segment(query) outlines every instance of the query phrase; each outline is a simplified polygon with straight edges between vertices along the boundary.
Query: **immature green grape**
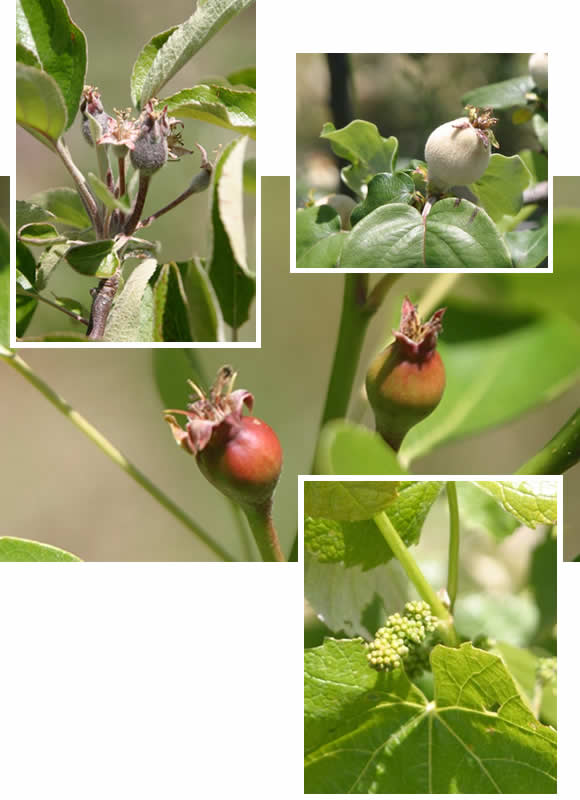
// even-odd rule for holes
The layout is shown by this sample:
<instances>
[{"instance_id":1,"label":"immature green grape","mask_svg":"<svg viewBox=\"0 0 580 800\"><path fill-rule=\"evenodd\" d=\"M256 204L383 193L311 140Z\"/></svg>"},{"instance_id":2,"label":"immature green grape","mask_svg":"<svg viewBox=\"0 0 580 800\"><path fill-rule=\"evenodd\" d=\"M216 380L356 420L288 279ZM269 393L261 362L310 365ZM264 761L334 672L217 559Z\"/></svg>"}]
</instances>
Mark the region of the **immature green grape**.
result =
<instances>
[{"instance_id":1,"label":"immature green grape","mask_svg":"<svg viewBox=\"0 0 580 800\"><path fill-rule=\"evenodd\" d=\"M428 667L428 655L432 644L430 635L434 633L438 620L431 612L430 606L425 601L415 601L406 603L403 614L396 612L387 618L385 625L377 631L373 641L366 644L367 658L370 666L379 671L393 670L404 666L408 676L418 674Z\"/></svg>"}]
</instances>

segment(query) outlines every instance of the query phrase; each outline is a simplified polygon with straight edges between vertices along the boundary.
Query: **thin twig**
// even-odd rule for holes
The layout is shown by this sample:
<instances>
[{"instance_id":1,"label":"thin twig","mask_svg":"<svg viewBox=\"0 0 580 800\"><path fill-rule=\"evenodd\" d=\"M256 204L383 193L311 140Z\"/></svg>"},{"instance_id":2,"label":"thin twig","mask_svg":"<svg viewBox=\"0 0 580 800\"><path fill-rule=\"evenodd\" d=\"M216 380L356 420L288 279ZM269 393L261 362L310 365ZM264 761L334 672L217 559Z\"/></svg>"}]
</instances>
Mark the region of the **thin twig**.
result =
<instances>
[{"instance_id":1,"label":"thin twig","mask_svg":"<svg viewBox=\"0 0 580 800\"><path fill-rule=\"evenodd\" d=\"M74 320L88 326L89 321L81 315L71 311L62 306L61 306L38 293L29 291L18 287L17 290L17 294L29 296L46 304L66 314Z\"/></svg>"},{"instance_id":2,"label":"thin twig","mask_svg":"<svg viewBox=\"0 0 580 800\"><path fill-rule=\"evenodd\" d=\"M171 514L183 524L215 554L222 560L230 562L236 560L200 526L135 466L92 425L74 409L37 375L32 371L28 364L15 353L0 346L0 358L22 375L30 383L59 411L127 474L134 480Z\"/></svg>"}]
</instances>

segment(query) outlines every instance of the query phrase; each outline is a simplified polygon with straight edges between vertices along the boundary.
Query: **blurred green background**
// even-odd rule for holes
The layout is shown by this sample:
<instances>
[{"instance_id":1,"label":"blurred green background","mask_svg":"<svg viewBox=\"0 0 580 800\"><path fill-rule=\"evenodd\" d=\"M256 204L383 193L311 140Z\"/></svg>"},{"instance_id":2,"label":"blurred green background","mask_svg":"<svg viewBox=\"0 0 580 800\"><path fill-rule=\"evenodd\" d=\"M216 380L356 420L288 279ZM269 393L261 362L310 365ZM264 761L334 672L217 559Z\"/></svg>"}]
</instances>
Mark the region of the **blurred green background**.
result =
<instances>
[{"instance_id":1,"label":"blurred green background","mask_svg":"<svg viewBox=\"0 0 580 800\"><path fill-rule=\"evenodd\" d=\"M141 49L154 35L186 20L193 12L193 4L187 0L164 0L160 4L138 0L100 0L94 3L83 0L67 0L71 18L86 33L88 52L87 82L99 87L107 113L130 106L130 77L133 65ZM251 6L229 22L163 89L164 96L255 63L255 6ZM202 193L189 199L174 211L164 216L148 230L149 239L162 241L161 260L187 260L193 253L205 256L208 251L208 213L209 193ZM233 131L195 120L186 120L183 136L185 146L196 154L171 163L155 177L144 213L148 215L172 200L187 187L192 177L199 169L199 154L193 145L196 140L203 145L212 159L214 149L237 138ZM74 185L60 160L32 136L17 128L17 198L27 200L32 194L53 187ZM50 290L58 295L73 297L90 306L89 289L96 283L61 265L50 285ZM26 336L38 335L47 330L78 330L78 326L63 314L44 306L38 310ZM79 116L65 138L75 161L82 170L97 172L95 154L81 136ZM255 265L255 197L246 193L244 198L249 266ZM255 308L251 318L239 331L239 340L255 341ZM250 139L246 154L247 159L255 156L255 145Z\"/></svg>"},{"instance_id":2,"label":"blurred green background","mask_svg":"<svg viewBox=\"0 0 580 800\"><path fill-rule=\"evenodd\" d=\"M0 531L4 534L43 539L91 560L207 560L212 555L89 442L13 371L0 364L0 376L4 410L0 430L3 447ZM276 497L275 516L283 546L288 553L295 534L297 518L297 474L309 472L332 359L341 304L344 275L289 274L289 233L290 187L288 178L268 178L263 181L262 302L262 349L200 350L202 363L211 378L221 364L230 363L239 371L238 385L255 393L255 412L276 430L284 448L284 468ZM20 350L22 356L61 394L107 436L152 479L236 554L242 553L229 505L201 478L192 459L176 447L161 414L164 407L153 379L152 353L148 350L92 350L51 350ZM509 474L541 448L580 404L580 385L549 404L508 425L443 447L413 464L415 474ZM383 341L401 297L398 290L371 323L357 376L359 388L367 365ZM567 530L576 529L580 505L578 465L565 476L565 517ZM187 362L179 350L157 350L157 356L170 372L187 374ZM473 297L481 292L478 276L472 275L461 278L454 291ZM430 276L405 276L397 286L401 293L424 287ZM184 382L177 376L182 394L174 401L182 406L188 392ZM539 280L535 275L522 275L520 280ZM373 425L367 410L363 422Z\"/></svg>"},{"instance_id":3,"label":"blurred green background","mask_svg":"<svg viewBox=\"0 0 580 800\"><path fill-rule=\"evenodd\" d=\"M402 165L411 158L423 159L425 142L435 126L464 115L461 99L466 92L482 86L526 74L529 54L479 54L475 53L429 54L386 54L360 53L351 55L354 117L373 122L384 137L395 136L399 142L398 165ZM319 137L323 124L333 119L329 104L329 76L325 54L298 54L296 65L297 87L296 109L297 115L296 137L297 145L297 204L302 205L311 186L325 193L340 189L339 176L329 143ZM512 125L510 111L501 111L496 115L499 119L495 132L503 155L509 156L526 147L536 147L537 141L530 124Z\"/></svg>"}]
</instances>

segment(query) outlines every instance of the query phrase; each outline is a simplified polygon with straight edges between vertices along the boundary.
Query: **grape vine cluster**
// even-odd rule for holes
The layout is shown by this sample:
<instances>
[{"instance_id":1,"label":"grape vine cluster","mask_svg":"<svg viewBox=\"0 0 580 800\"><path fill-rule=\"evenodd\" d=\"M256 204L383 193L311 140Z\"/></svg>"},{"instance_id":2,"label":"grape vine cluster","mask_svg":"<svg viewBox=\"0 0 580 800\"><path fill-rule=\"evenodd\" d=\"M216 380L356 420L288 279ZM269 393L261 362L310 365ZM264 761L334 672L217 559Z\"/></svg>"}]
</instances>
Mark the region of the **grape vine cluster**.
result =
<instances>
[{"instance_id":1,"label":"grape vine cluster","mask_svg":"<svg viewBox=\"0 0 580 800\"><path fill-rule=\"evenodd\" d=\"M373 641L366 644L367 658L370 666L378 671L390 671L404 666L406 673L410 676L419 674L428 667L428 655L434 643L432 635L436 629L438 620L431 612L430 606L424 601L407 602L402 615L398 612L388 617L385 625L378 630Z\"/></svg>"}]
</instances>

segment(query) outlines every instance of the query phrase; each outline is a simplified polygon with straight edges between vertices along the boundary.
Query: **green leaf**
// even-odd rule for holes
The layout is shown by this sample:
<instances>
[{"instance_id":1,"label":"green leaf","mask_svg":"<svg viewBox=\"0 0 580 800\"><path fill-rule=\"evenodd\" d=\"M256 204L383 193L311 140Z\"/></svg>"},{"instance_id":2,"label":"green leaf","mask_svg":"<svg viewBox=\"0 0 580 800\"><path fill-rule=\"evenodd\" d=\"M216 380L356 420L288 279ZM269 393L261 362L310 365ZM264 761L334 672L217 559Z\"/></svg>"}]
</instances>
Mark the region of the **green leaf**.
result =
<instances>
[{"instance_id":1,"label":"green leaf","mask_svg":"<svg viewBox=\"0 0 580 800\"><path fill-rule=\"evenodd\" d=\"M229 20L253 2L253 0L207 0L199 4L190 18L174 30L166 41L161 44L150 64L146 64L147 56L141 64L141 73L132 89L138 106L142 107L151 97L158 96L161 89L192 57L196 52L220 30ZM157 36L163 37L164 33Z\"/></svg>"},{"instance_id":2,"label":"green leaf","mask_svg":"<svg viewBox=\"0 0 580 800\"><path fill-rule=\"evenodd\" d=\"M377 629L383 625L386 617L391 613L401 608L408 599L408 579L397 560L363 572L360 567L344 568L343 564L329 563L321 563L306 551L304 555L304 590L306 599L319 618L335 633L341 633L351 636L361 635L372 639Z\"/></svg>"},{"instance_id":3,"label":"green leaf","mask_svg":"<svg viewBox=\"0 0 580 800\"><path fill-rule=\"evenodd\" d=\"M533 268L538 266L543 263L548 256L548 227L547 223L536 229L530 229L518 231L511 231L506 234L505 238L511 254L514 267Z\"/></svg>"},{"instance_id":4,"label":"green leaf","mask_svg":"<svg viewBox=\"0 0 580 800\"><path fill-rule=\"evenodd\" d=\"M469 92L462 97L463 106L469 104L481 107L490 106L495 110L504 109L516 106L526 106L528 102L526 95L534 90L534 82L530 75L524 75L497 83L484 86Z\"/></svg>"},{"instance_id":5,"label":"green leaf","mask_svg":"<svg viewBox=\"0 0 580 800\"><path fill-rule=\"evenodd\" d=\"M368 192L366 198L352 211L350 219L352 227L372 211L381 206L391 203L402 203L409 204L414 197L415 189L413 180L406 173L401 172L393 174L380 173L371 178L368 184Z\"/></svg>"},{"instance_id":6,"label":"green leaf","mask_svg":"<svg viewBox=\"0 0 580 800\"><path fill-rule=\"evenodd\" d=\"M470 482L459 482L457 486L458 490L461 525L484 533L500 541L513 533L518 526L518 522L509 514L493 499L488 495L480 490Z\"/></svg>"},{"instance_id":7,"label":"green leaf","mask_svg":"<svg viewBox=\"0 0 580 800\"><path fill-rule=\"evenodd\" d=\"M142 304L148 283L157 268L157 262L153 259L146 259L134 269L121 292L116 298L108 319L104 335L102 341L123 342L131 342L140 341L139 336L142 323Z\"/></svg>"},{"instance_id":8,"label":"green leaf","mask_svg":"<svg viewBox=\"0 0 580 800\"><path fill-rule=\"evenodd\" d=\"M324 427L319 438L316 455L316 473L321 474L347 474L351 475L386 474L393 475L406 474L393 450L387 445L379 435L362 426L356 425L346 420L333 420Z\"/></svg>"},{"instance_id":9,"label":"green leaf","mask_svg":"<svg viewBox=\"0 0 580 800\"><path fill-rule=\"evenodd\" d=\"M557 521L557 501L556 482L545 478L526 477L525 479L508 481L475 481L474 484L494 498L502 507L523 525L534 529L538 524L554 525Z\"/></svg>"},{"instance_id":10,"label":"green leaf","mask_svg":"<svg viewBox=\"0 0 580 800\"><path fill-rule=\"evenodd\" d=\"M54 226L48 223L28 223L20 228L18 232L19 239L24 243L28 245L50 245L65 242L66 238L59 233Z\"/></svg>"},{"instance_id":11,"label":"green leaf","mask_svg":"<svg viewBox=\"0 0 580 800\"><path fill-rule=\"evenodd\" d=\"M345 238L341 231L340 216L334 208L326 205L297 209L296 222L296 267L301 268L328 268L336 266Z\"/></svg>"},{"instance_id":12,"label":"green leaf","mask_svg":"<svg viewBox=\"0 0 580 800\"><path fill-rule=\"evenodd\" d=\"M97 176L90 171L88 174L88 180L96 196L105 206L109 210L113 210L117 209L128 215L131 210L131 206L121 198L116 198L109 190L106 184Z\"/></svg>"},{"instance_id":13,"label":"green leaf","mask_svg":"<svg viewBox=\"0 0 580 800\"><path fill-rule=\"evenodd\" d=\"M542 147L547 153L548 149L548 121L539 113L533 115L532 123L534 131Z\"/></svg>"},{"instance_id":14,"label":"green leaf","mask_svg":"<svg viewBox=\"0 0 580 800\"><path fill-rule=\"evenodd\" d=\"M339 266L343 268L384 268L388 267L411 268L423 267L468 268L484 268L511 267L511 261L508 250L493 222L484 210L464 199L446 198L434 204L425 221L415 208L395 203L380 207L366 216L350 233L342 250Z\"/></svg>"},{"instance_id":15,"label":"green leaf","mask_svg":"<svg viewBox=\"0 0 580 800\"><path fill-rule=\"evenodd\" d=\"M32 203L16 200L16 229L18 230L25 225L32 223L45 222L49 220L55 220L54 215L39 205Z\"/></svg>"},{"instance_id":16,"label":"green leaf","mask_svg":"<svg viewBox=\"0 0 580 800\"><path fill-rule=\"evenodd\" d=\"M180 118L191 118L201 120L236 132L242 135L247 135L254 139L256 138L256 94L254 90L232 88L216 85L198 85L179 92L161 101L160 106L167 106L170 114Z\"/></svg>"},{"instance_id":17,"label":"green leaf","mask_svg":"<svg viewBox=\"0 0 580 800\"><path fill-rule=\"evenodd\" d=\"M526 646L530 644L538 627L539 617L538 610L529 594L515 594L496 590L494 593L483 591L459 594L454 609L454 620L456 628L466 639L481 636L502 640L516 646Z\"/></svg>"},{"instance_id":18,"label":"green leaf","mask_svg":"<svg viewBox=\"0 0 580 800\"><path fill-rule=\"evenodd\" d=\"M211 202L212 240L212 251L208 263L208 273L220 305L224 319L232 328L237 329L249 318L249 310L255 294L255 277L248 268L246 260L246 247L243 214L243 162L247 138L241 138L229 144L224 150L215 168Z\"/></svg>"},{"instance_id":19,"label":"green leaf","mask_svg":"<svg viewBox=\"0 0 580 800\"><path fill-rule=\"evenodd\" d=\"M218 300L208 275L199 259L194 257L191 261L177 263L181 273L190 310L193 341L198 342L216 342L224 340L224 322Z\"/></svg>"},{"instance_id":20,"label":"green leaf","mask_svg":"<svg viewBox=\"0 0 580 800\"><path fill-rule=\"evenodd\" d=\"M540 616L538 638L541 642L549 642L555 638L555 627L557 620L557 583L558 553L556 528L547 529L544 539L537 545L532 554L528 584L530 590L535 600Z\"/></svg>"},{"instance_id":21,"label":"green leaf","mask_svg":"<svg viewBox=\"0 0 580 800\"><path fill-rule=\"evenodd\" d=\"M393 554L373 520L349 521L336 521L310 517L306 517L304 529L304 548L322 562L344 561L345 567L361 566L363 570L368 570L392 560ZM398 533L407 546L416 545L419 541L422 528L430 508L437 498L444 482L426 481L400 482L398 494L385 510Z\"/></svg>"},{"instance_id":22,"label":"green leaf","mask_svg":"<svg viewBox=\"0 0 580 800\"><path fill-rule=\"evenodd\" d=\"M43 251L39 258L36 273L35 288L39 291L45 288L52 274L65 255L68 249L68 244L58 244L50 247Z\"/></svg>"},{"instance_id":23,"label":"green leaf","mask_svg":"<svg viewBox=\"0 0 580 800\"><path fill-rule=\"evenodd\" d=\"M396 497L400 482L396 481L304 481L304 515L342 521L366 520L386 509L390 502Z\"/></svg>"},{"instance_id":24,"label":"green leaf","mask_svg":"<svg viewBox=\"0 0 580 800\"><path fill-rule=\"evenodd\" d=\"M62 222L68 226L81 229L87 228L91 226L91 222L77 192L71 188L65 187L60 187L35 194L30 198L30 202L41 207L55 217L58 222Z\"/></svg>"},{"instance_id":25,"label":"green leaf","mask_svg":"<svg viewBox=\"0 0 580 800\"><path fill-rule=\"evenodd\" d=\"M504 662L522 695L526 697L530 705L534 701L536 681L536 673L541 659L529 650L516 647L503 642L496 642L491 652L500 656ZM540 716L541 722L557 727L556 690L556 680L555 678L544 687L542 694L542 701L540 709Z\"/></svg>"},{"instance_id":26,"label":"green leaf","mask_svg":"<svg viewBox=\"0 0 580 800\"><path fill-rule=\"evenodd\" d=\"M57 139L62 135L66 126L66 111L63 98L59 88L52 78L46 74L32 67L16 64L16 115L17 123L51 149L55 149Z\"/></svg>"},{"instance_id":27,"label":"green leaf","mask_svg":"<svg viewBox=\"0 0 580 800\"><path fill-rule=\"evenodd\" d=\"M243 68L229 74L226 77L228 81L231 85L244 85L254 89L256 89L256 68L254 65L249 67Z\"/></svg>"},{"instance_id":28,"label":"green leaf","mask_svg":"<svg viewBox=\"0 0 580 800\"><path fill-rule=\"evenodd\" d=\"M10 303L10 239L8 230L3 222L0 219L0 346L9 348L10 332L9 324L10 318L9 309Z\"/></svg>"},{"instance_id":29,"label":"green leaf","mask_svg":"<svg viewBox=\"0 0 580 800\"><path fill-rule=\"evenodd\" d=\"M79 562L81 559L61 549L34 541L24 539L8 537L0 537L0 561L5 562Z\"/></svg>"},{"instance_id":30,"label":"green leaf","mask_svg":"<svg viewBox=\"0 0 580 800\"><path fill-rule=\"evenodd\" d=\"M166 349L152 349L153 369L155 381L161 400L163 408L185 408L188 401L189 388L187 382L190 378L199 386L207 385L199 357L199 350L186 350L174 348Z\"/></svg>"},{"instance_id":31,"label":"green leaf","mask_svg":"<svg viewBox=\"0 0 580 800\"><path fill-rule=\"evenodd\" d=\"M368 667L361 641L336 641L328 638L322 646L305 652L305 793L356 793L423 794L554 793L556 789L556 732L537 721L521 697L501 658L466 643L456 650L438 645L431 654L435 691L432 702L400 670L379 674Z\"/></svg>"},{"instance_id":32,"label":"green leaf","mask_svg":"<svg viewBox=\"0 0 580 800\"><path fill-rule=\"evenodd\" d=\"M66 256L67 262L80 274L102 278L111 277L119 267L119 258L114 251L115 241L108 239L74 246L68 249Z\"/></svg>"},{"instance_id":33,"label":"green leaf","mask_svg":"<svg viewBox=\"0 0 580 800\"><path fill-rule=\"evenodd\" d=\"M543 181L548 180L548 160L546 154L529 149L525 149L519 152L520 157L527 167L533 177L533 184Z\"/></svg>"},{"instance_id":34,"label":"green leaf","mask_svg":"<svg viewBox=\"0 0 580 800\"><path fill-rule=\"evenodd\" d=\"M154 341L177 342L193 342L193 335L190 324L190 313L180 270L176 264L172 263L163 265L153 287L155 313L154 336Z\"/></svg>"},{"instance_id":35,"label":"green leaf","mask_svg":"<svg viewBox=\"0 0 580 800\"><path fill-rule=\"evenodd\" d=\"M16 61L23 64L34 67L38 69L42 69L42 66L39 61L36 55L21 44L17 42L16 49Z\"/></svg>"},{"instance_id":36,"label":"green leaf","mask_svg":"<svg viewBox=\"0 0 580 800\"><path fill-rule=\"evenodd\" d=\"M555 397L572 384L580 373L580 332L577 325L557 314L545 315L510 311L502 308L450 301L447 306L444 329L438 348L446 370L446 388L440 404L430 416L412 429L404 441L398 458L404 466L443 442L476 433L518 417L526 411ZM550 357L539 361L540 354L550 353Z\"/></svg>"},{"instance_id":37,"label":"green leaf","mask_svg":"<svg viewBox=\"0 0 580 800\"><path fill-rule=\"evenodd\" d=\"M493 154L490 159L488 167L481 178L475 183L471 187L489 216L496 222L500 221L505 215L515 215L520 211L523 201L522 193L532 182L531 174L519 155L508 157L498 154Z\"/></svg>"},{"instance_id":38,"label":"green leaf","mask_svg":"<svg viewBox=\"0 0 580 800\"><path fill-rule=\"evenodd\" d=\"M351 165L342 170L342 177L347 186L358 195L363 196L366 190L365 185L374 174L381 173L393 173L395 169L398 146L396 137L383 138L380 134L376 126L372 123L360 120L354 120L345 127L338 130L330 123L325 124L320 135L323 138L328 139L336 155L351 162Z\"/></svg>"},{"instance_id":39,"label":"green leaf","mask_svg":"<svg viewBox=\"0 0 580 800\"><path fill-rule=\"evenodd\" d=\"M18 240L16 243L16 279L17 285L29 291L34 289L36 274L36 263L34 257L28 248ZM16 334L17 338L22 337L26 331L31 321L38 304L38 301L33 297L16 293Z\"/></svg>"},{"instance_id":40,"label":"green leaf","mask_svg":"<svg viewBox=\"0 0 580 800\"><path fill-rule=\"evenodd\" d=\"M243 184L244 192L256 195L256 158L250 158L245 160L243 167Z\"/></svg>"},{"instance_id":41,"label":"green leaf","mask_svg":"<svg viewBox=\"0 0 580 800\"><path fill-rule=\"evenodd\" d=\"M50 76L58 86L65 104L68 122L66 128L70 128L74 121L77 113L85 80L86 60L86 41L83 32L72 22L67 8L63 0L17 0L17 42L29 51L41 66L42 70Z\"/></svg>"},{"instance_id":42,"label":"green leaf","mask_svg":"<svg viewBox=\"0 0 580 800\"><path fill-rule=\"evenodd\" d=\"M173 27L154 36L144 47L141 51L133 67L131 78L131 94L132 104L139 110L141 106L140 101L143 86L146 78L161 48L172 34L177 30L178 26Z\"/></svg>"}]
</instances>

